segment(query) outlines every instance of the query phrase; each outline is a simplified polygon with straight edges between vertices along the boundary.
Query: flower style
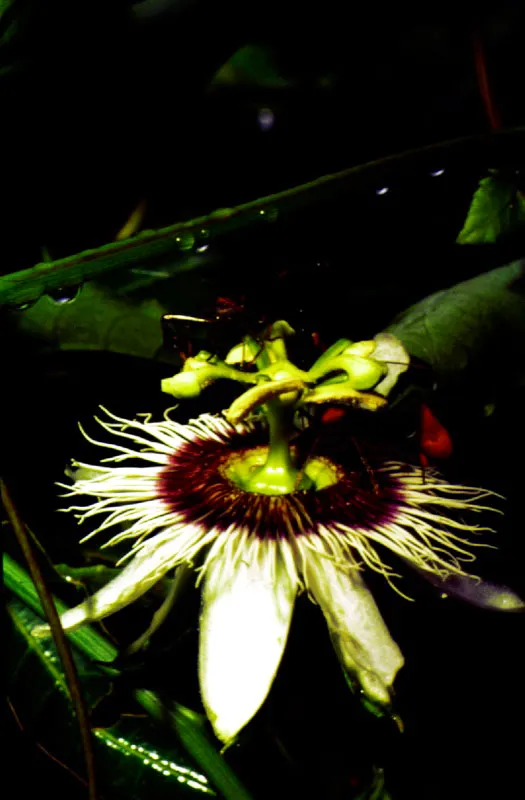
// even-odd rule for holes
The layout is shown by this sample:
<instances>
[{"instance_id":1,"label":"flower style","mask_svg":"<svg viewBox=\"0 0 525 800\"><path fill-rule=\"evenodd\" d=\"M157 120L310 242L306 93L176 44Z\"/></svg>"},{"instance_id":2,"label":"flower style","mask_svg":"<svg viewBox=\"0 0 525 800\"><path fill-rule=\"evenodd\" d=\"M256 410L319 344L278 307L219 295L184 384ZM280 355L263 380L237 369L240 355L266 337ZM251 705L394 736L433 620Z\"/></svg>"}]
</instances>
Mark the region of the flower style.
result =
<instances>
[{"instance_id":1,"label":"flower style","mask_svg":"<svg viewBox=\"0 0 525 800\"><path fill-rule=\"evenodd\" d=\"M374 704L389 705L392 684L404 660L362 578L362 567L382 573L390 583L395 575L382 555L386 549L435 579L467 575L461 564L474 558L463 538L469 532L488 529L466 524L457 513L485 511L479 501L490 493L478 489L448 484L430 470L423 481L420 468L391 460L371 464L373 483L352 448L321 440L314 453L300 465L297 445L284 425L304 397L351 397L351 403L373 408L380 403L379 385L391 389L392 375L376 360L368 377L377 391L367 397L364 365L350 368L344 359L367 349L347 342L331 353L331 369L318 363L308 374L291 367L274 343L265 347L272 355L258 372L264 376L222 415L205 414L182 425L166 416L162 422L123 419L105 410L107 420L97 420L115 441L91 443L115 450L111 466L77 463L78 475L67 495L95 497L91 505L70 507L82 522L103 513L105 519L82 540L119 525L119 531L103 547L131 540L131 550L119 563L128 561L118 576L85 602L61 615L66 632L103 618L135 601L171 570L195 569L203 585L199 651L199 675L203 702L217 737L228 745L261 707L270 689L283 654L297 594L304 590L321 608L342 666ZM196 376L205 385L212 369L233 369L206 361L178 385L183 395ZM149 637L165 617L173 598L168 597L141 641ZM347 380L330 383L324 377L343 370ZM48 635L49 627L40 625L34 635ZM380 353L382 345L379 340L371 347ZM133 466L113 466L131 459Z\"/></svg>"}]
</instances>

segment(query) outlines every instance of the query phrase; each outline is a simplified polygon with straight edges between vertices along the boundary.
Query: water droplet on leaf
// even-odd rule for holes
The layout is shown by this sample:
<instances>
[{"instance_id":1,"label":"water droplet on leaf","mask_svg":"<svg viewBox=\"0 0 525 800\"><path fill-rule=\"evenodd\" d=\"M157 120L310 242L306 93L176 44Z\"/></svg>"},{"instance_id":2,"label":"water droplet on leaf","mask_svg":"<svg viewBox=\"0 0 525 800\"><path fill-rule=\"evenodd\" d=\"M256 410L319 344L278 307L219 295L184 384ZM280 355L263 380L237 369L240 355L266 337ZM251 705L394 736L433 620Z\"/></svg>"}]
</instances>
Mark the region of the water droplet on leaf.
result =
<instances>
[{"instance_id":1,"label":"water droplet on leaf","mask_svg":"<svg viewBox=\"0 0 525 800\"><path fill-rule=\"evenodd\" d=\"M195 238L193 234L189 233L183 233L176 236L175 239L180 249L184 251L190 251L194 246L195 242Z\"/></svg>"},{"instance_id":2,"label":"water droplet on leaf","mask_svg":"<svg viewBox=\"0 0 525 800\"><path fill-rule=\"evenodd\" d=\"M69 286L64 288L60 287L56 289L48 291L47 294L54 302L61 305L73 302L77 297L80 291L81 286Z\"/></svg>"}]
</instances>

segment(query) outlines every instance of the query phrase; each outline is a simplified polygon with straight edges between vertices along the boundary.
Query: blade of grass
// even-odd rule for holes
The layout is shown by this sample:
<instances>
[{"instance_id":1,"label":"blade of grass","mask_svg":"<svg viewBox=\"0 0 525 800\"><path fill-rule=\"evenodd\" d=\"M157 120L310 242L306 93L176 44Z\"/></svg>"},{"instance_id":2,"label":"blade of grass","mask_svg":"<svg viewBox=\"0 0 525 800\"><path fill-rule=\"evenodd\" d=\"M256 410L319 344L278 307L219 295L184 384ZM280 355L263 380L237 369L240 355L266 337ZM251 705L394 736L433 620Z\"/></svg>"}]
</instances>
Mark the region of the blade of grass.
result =
<instances>
[{"instance_id":1,"label":"blade of grass","mask_svg":"<svg viewBox=\"0 0 525 800\"><path fill-rule=\"evenodd\" d=\"M76 715L83 748L88 786L88 794L89 800L97 800L96 777L92 741L88 713L71 650L61 625L58 613L34 555L28 535L3 479L0 483L1 498L11 525L29 568L30 573L47 620L63 667L67 682L67 686Z\"/></svg>"},{"instance_id":2,"label":"blade of grass","mask_svg":"<svg viewBox=\"0 0 525 800\"><path fill-rule=\"evenodd\" d=\"M136 690L135 697L138 702L151 717L168 724L175 730L189 753L200 767L214 786L226 800L252 800L251 795L242 784L217 750L206 730L202 717L179 703L174 704L173 710L167 709L155 693L147 690ZM33 582L27 572L5 552L3 558L4 585L37 614L44 616L43 608ZM77 631L67 634L71 643L92 660L109 662L115 659L118 653L117 649L94 629L87 625ZM62 614L68 607L59 600L53 597L57 611Z\"/></svg>"}]
</instances>

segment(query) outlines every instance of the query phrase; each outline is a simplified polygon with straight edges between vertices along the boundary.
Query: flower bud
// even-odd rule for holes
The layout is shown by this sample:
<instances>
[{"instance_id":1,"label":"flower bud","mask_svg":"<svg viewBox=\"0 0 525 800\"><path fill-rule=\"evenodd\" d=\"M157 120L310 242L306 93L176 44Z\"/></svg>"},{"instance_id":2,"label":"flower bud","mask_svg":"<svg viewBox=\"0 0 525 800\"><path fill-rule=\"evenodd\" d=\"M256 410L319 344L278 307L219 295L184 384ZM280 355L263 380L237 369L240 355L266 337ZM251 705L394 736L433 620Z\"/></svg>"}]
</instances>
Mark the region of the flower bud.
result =
<instances>
[{"instance_id":1,"label":"flower bud","mask_svg":"<svg viewBox=\"0 0 525 800\"><path fill-rule=\"evenodd\" d=\"M350 384L354 388L362 391L371 389L379 382L385 371L384 366L378 362L372 359L352 355L344 357L346 363L345 370L347 373Z\"/></svg>"},{"instance_id":2,"label":"flower bud","mask_svg":"<svg viewBox=\"0 0 525 800\"><path fill-rule=\"evenodd\" d=\"M197 375L193 372L182 372L170 378L163 379L161 382L161 390L179 399L189 399L194 398L200 395L201 389Z\"/></svg>"},{"instance_id":3,"label":"flower bud","mask_svg":"<svg viewBox=\"0 0 525 800\"><path fill-rule=\"evenodd\" d=\"M353 355L362 357L366 358L370 356L374 351L376 347L376 342L373 340L366 340L351 344L351 345L343 350L342 355Z\"/></svg>"}]
</instances>

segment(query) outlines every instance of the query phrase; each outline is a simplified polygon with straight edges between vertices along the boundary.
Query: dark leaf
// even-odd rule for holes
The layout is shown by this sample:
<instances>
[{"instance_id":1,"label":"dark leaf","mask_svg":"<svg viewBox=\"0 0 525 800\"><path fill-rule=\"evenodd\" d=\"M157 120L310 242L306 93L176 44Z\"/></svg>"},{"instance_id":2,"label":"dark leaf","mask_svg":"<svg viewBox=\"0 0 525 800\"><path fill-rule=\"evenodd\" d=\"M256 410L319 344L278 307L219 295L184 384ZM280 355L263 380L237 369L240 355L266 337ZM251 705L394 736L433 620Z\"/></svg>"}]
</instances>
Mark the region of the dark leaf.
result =
<instances>
[{"instance_id":1,"label":"dark leaf","mask_svg":"<svg viewBox=\"0 0 525 800\"><path fill-rule=\"evenodd\" d=\"M457 238L457 244L478 244L494 243L504 235L512 232L519 226L525 224L525 199L514 184L505 176L493 171L492 175L481 180L480 184L473 197L464 226Z\"/></svg>"},{"instance_id":2,"label":"dark leaf","mask_svg":"<svg viewBox=\"0 0 525 800\"><path fill-rule=\"evenodd\" d=\"M246 45L237 51L218 71L211 84L245 84L253 86L274 88L289 86L289 81L280 74L275 65L270 51L266 48L256 45Z\"/></svg>"},{"instance_id":3,"label":"dark leaf","mask_svg":"<svg viewBox=\"0 0 525 800\"><path fill-rule=\"evenodd\" d=\"M440 379L448 381L469 380L481 383L488 392L496 386L510 393L514 384L522 384L525 380L525 293L523 289L525 261L518 261L429 296L399 315L386 330L401 340L410 354L431 365Z\"/></svg>"}]
</instances>

